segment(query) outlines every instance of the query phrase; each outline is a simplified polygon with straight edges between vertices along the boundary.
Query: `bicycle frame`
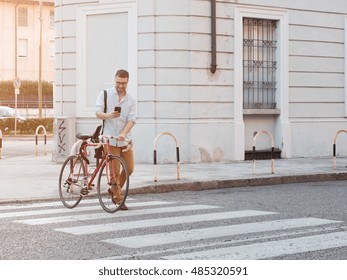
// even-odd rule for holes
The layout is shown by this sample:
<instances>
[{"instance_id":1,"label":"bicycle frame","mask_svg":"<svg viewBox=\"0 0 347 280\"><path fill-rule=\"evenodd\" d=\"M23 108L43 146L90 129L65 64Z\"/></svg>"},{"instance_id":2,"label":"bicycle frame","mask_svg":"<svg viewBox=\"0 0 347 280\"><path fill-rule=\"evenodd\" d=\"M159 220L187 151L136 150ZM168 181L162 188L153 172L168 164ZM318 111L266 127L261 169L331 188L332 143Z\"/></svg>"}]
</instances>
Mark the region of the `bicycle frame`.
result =
<instances>
[{"instance_id":1,"label":"bicycle frame","mask_svg":"<svg viewBox=\"0 0 347 280\"><path fill-rule=\"evenodd\" d=\"M108 139L106 143L101 143L104 148L106 145L106 149L104 149L104 154L102 158L97 162L96 167L90 178L87 183L88 190L92 189L91 187L93 182L97 175L104 162L106 161L106 174L108 179L109 177L109 160L108 162L107 158L109 155L109 150L110 146L109 141ZM82 142L79 155L83 157L82 158L86 173L86 177L89 177L88 168L87 154L87 147L94 147L94 148L100 145L101 144L93 143L89 143L85 141L86 142Z\"/></svg>"}]
</instances>

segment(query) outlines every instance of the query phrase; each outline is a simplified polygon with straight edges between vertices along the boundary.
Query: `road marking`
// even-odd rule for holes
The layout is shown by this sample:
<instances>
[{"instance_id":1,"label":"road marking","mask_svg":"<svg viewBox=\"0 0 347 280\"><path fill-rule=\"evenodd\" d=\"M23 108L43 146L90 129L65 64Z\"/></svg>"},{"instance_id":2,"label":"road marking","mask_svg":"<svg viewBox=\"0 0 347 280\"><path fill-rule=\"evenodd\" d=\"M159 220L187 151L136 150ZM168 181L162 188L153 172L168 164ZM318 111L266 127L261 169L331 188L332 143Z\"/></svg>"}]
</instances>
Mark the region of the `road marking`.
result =
<instances>
[{"instance_id":1,"label":"road marking","mask_svg":"<svg viewBox=\"0 0 347 280\"><path fill-rule=\"evenodd\" d=\"M278 220L234 225L213 227L197 229L177 231L173 232L143 235L139 236L131 236L123 238L117 238L105 240L104 241L109 243L131 248L141 248L151 246L157 246L183 242L200 240L214 238L237 235L254 233L296 228L319 226L334 223L339 223L339 221L328 220L312 218L298 218L296 219Z\"/></svg>"},{"instance_id":2,"label":"road marking","mask_svg":"<svg viewBox=\"0 0 347 280\"><path fill-rule=\"evenodd\" d=\"M272 258L284 255L303 253L313 251L336 248L339 247L347 246L347 232L335 232L326 234L303 237L261 243L232 247L228 247L188 253L165 256L164 259L184 260L197 259L202 259L207 260L211 259L228 260L232 259L243 260L252 260Z\"/></svg>"},{"instance_id":3,"label":"road marking","mask_svg":"<svg viewBox=\"0 0 347 280\"><path fill-rule=\"evenodd\" d=\"M56 201L52 202L45 202L37 203L37 202L30 204L23 204L3 205L1 206L0 204L0 211L9 210L13 210L26 209L33 208L48 207L63 206L62 202L60 201ZM92 199L86 198L88 199L82 199L79 205L77 206L82 206L85 204L99 204L99 200L97 199ZM136 199L130 198L128 197L126 201L132 201Z\"/></svg>"},{"instance_id":4,"label":"road marking","mask_svg":"<svg viewBox=\"0 0 347 280\"><path fill-rule=\"evenodd\" d=\"M87 211L93 211L91 210L98 211L103 211L100 205L96 205L94 206L80 207L76 206L78 207L72 209L64 208L50 209L38 210L28 211L16 212L0 213L0 218L12 218L30 216L45 215L50 214L69 213ZM150 201L146 202L141 202L127 203L129 207L133 207L150 206L163 205L172 204L175 202L155 201ZM102 212L106 214L108 213L104 212Z\"/></svg>"},{"instance_id":5,"label":"road marking","mask_svg":"<svg viewBox=\"0 0 347 280\"><path fill-rule=\"evenodd\" d=\"M66 222L85 221L90 220L105 219L110 218L114 219L114 216L107 213L94 213L90 214L85 214L65 216L54 217L40 218L34 219L18 220L14 222L32 225L39 225L57 223ZM134 210L128 211L121 211L117 213L117 217L126 217L150 214L171 213L185 211L189 211L211 209L216 209L221 208L217 206L205 205L186 205L184 206L179 206L159 208L143 209ZM130 208L131 204L128 204Z\"/></svg>"},{"instance_id":6,"label":"road marking","mask_svg":"<svg viewBox=\"0 0 347 280\"><path fill-rule=\"evenodd\" d=\"M6 205L0 206L0 211L7 210L11 210L26 209L33 208L48 207L63 206L62 202L60 201L57 201L53 202L46 202L40 203L26 204L22 204ZM87 199L83 200L83 198L79 205L88 204L99 203L99 200L97 199Z\"/></svg>"},{"instance_id":7,"label":"road marking","mask_svg":"<svg viewBox=\"0 0 347 280\"><path fill-rule=\"evenodd\" d=\"M122 222L96 225L92 225L75 227L70 227L55 229L55 230L72 234L76 235L80 235L97 233L110 232L133 229L142 228L147 228L151 227L190 223L208 221L214 221L218 220L238 218L256 216L276 214L277 213L271 212L248 210L243 211L236 211L222 212L203 214L161 218L155 219L140 220L127 222Z\"/></svg>"},{"instance_id":8,"label":"road marking","mask_svg":"<svg viewBox=\"0 0 347 280\"><path fill-rule=\"evenodd\" d=\"M213 242L206 240L193 245L177 246L175 248L161 247L161 249L154 250L150 250L131 252L131 254L123 255L116 255L100 258L100 260L114 260L118 259L120 260L141 258L152 259L155 255L158 260L158 255L163 255L167 256L169 253L176 254L179 252L182 253L183 250L187 252L195 251L200 249L202 250L206 250L210 248L223 247L230 245L236 245L240 244L244 242L253 243L258 243L264 240L283 238L292 238L297 235L320 234L325 234L330 231L335 231L339 230L344 227L336 227L335 224L321 228L315 228L295 229L295 231L276 233L272 234L268 234L260 236L251 237L247 236L240 236L236 239L228 241L224 240Z\"/></svg>"}]
</instances>

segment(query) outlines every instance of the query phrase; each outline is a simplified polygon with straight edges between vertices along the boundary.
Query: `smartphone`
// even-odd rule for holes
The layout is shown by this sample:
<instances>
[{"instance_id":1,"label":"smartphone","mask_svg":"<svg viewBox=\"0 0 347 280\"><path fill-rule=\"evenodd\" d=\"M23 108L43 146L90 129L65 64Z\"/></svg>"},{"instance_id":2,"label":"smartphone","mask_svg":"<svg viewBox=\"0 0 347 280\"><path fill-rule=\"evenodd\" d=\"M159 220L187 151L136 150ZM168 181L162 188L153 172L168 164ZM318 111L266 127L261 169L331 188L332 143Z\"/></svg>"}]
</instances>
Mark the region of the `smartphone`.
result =
<instances>
[{"instance_id":1,"label":"smartphone","mask_svg":"<svg viewBox=\"0 0 347 280\"><path fill-rule=\"evenodd\" d=\"M121 110L121 107L120 106L116 106L114 109L114 111L119 112L120 114Z\"/></svg>"}]
</instances>

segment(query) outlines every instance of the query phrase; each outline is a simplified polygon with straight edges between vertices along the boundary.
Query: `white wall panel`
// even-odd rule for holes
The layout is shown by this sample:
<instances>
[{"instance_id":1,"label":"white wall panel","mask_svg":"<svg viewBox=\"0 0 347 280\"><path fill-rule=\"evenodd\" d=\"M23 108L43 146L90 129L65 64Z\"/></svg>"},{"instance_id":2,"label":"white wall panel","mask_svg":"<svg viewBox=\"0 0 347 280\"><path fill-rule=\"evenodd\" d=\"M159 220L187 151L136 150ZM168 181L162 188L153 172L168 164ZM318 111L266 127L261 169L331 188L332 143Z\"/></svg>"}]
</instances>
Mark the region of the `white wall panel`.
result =
<instances>
[{"instance_id":1,"label":"white wall panel","mask_svg":"<svg viewBox=\"0 0 347 280\"><path fill-rule=\"evenodd\" d=\"M290 27L290 31L289 32L290 36L289 40L310 41L327 42L338 43L343 42L344 38L344 30L342 29L329 29L325 27L300 26L296 25Z\"/></svg>"},{"instance_id":2,"label":"white wall panel","mask_svg":"<svg viewBox=\"0 0 347 280\"><path fill-rule=\"evenodd\" d=\"M190 104L183 102L167 102L161 101L156 104L156 117L159 119L187 119L190 113Z\"/></svg>"},{"instance_id":3,"label":"white wall panel","mask_svg":"<svg viewBox=\"0 0 347 280\"><path fill-rule=\"evenodd\" d=\"M290 79L291 81L290 86L303 87L344 87L344 76L342 72L341 74L335 73L290 73Z\"/></svg>"},{"instance_id":4,"label":"white wall panel","mask_svg":"<svg viewBox=\"0 0 347 280\"><path fill-rule=\"evenodd\" d=\"M155 89L156 86L152 84L153 85L138 85L138 92L142 94L138 94L138 102L152 102L154 101L154 97Z\"/></svg>"},{"instance_id":5,"label":"white wall panel","mask_svg":"<svg viewBox=\"0 0 347 280\"><path fill-rule=\"evenodd\" d=\"M136 97L137 95L137 17L136 2L132 1L102 1L99 5L96 3L89 5L83 5L77 6L76 11L77 36L75 40L79 43L76 47L77 61L76 67L77 71L77 112L79 116L84 117L94 116L96 98L98 94L102 89L114 86L114 74L117 69L122 68L127 69L130 74L130 78L128 86L128 91Z\"/></svg>"},{"instance_id":6,"label":"white wall panel","mask_svg":"<svg viewBox=\"0 0 347 280\"><path fill-rule=\"evenodd\" d=\"M191 100L194 101L223 101L227 102L232 103L234 98L233 89L231 86L225 85L224 86L218 85L219 86L214 85L210 86L204 85L196 85L190 89L191 93Z\"/></svg>"},{"instance_id":7,"label":"white wall panel","mask_svg":"<svg viewBox=\"0 0 347 280\"><path fill-rule=\"evenodd\" d=\"M190 45L190 38L189 34L185 33L160 33L156 35L156 43L155 45L157 50L166 50L164 49L173 50L188 50Z\"/></svg>"},{"instance_id":8,"label":"white wall panel","mask_svg":"<svg viewBox=\"0 0 347 280\"><path fill-rule=\"evenodd\" d=\"M195 0L191 1L191 15L195 16L199 16L206 17L210 16L210 10L211 4L209 0Z\"/></svg>"},{"instance_id":9,"label":"white wall panel","mask_svg":"<svg viewBox=\"0 0 347 280\"><path fill-rule=\"evenodd\" d=\"M290 24L300 25L307 26L314 26L326 28L330 28L334 29L335 28L340 29L343 23L343 18L333 13L321 12L316 12L300 10L296 10L295 12L291 12L289 20L290 20Z\"/></svg>"},{"instance_id":10,"label":"white wall panel","mask_svg":"<svg viewBox=\"0 0 347 280\"><path fill-rule=\"evenodd\" d=\"M296 87L292 87L294 88L290 88L290 102L301 102L305 103L312 102L332 102L343 103L344 101L344 89L342 88L319 88L311 87L313 88Z\"/></svg>"},{"instance_id":11,"label":"white wall panel","mask_svg":"<svg viewBox=\"0 0 347 280\"><path fill-rule=\"evenodd\" d=\"M55 45L57 46L57 50L55 51L60 52L62 50L64 53L69 52L75 52L76 50L76 38L72 37L67 37L69 38L63 38L60 42L61 45Z\"/></svg>"},{"instance_id":12,"label":"white wall panel","mask_svg":"<svg viewBox=\"0 0 347 280\"><path fill-rule=\"evenodd\" d=\"M327 161L332 158L332 152L333 138L335 135L337 130L342 129L346 126L345 121L337 120L331 121L333 120L316 119L318 120L308 120L297 122L293 121L291 126L292 134L292 149L293 157L318 157L316 156L324 157L322 156L328 157ZM337 155L346 155L347 153L346 136L340 136L337 142ZM315 137L311 137L314 135Z\"/></svg>"},{"instance_id":13,"label":"white wall panel","mask_svg":"<svg viewBox=\"0 0 347 280\"><path fill-rule=\"evenodd\" d=\"M62 31L62 34L59 36L68 37L75 37L76 35L76 22L74 21L63 21L61 27L59 22L57 27L59 31Z\"/></svg>"},{"instance_id":14,"label":"white wall panel","mask_svg":"<svg viewBox=\"0 0 347 280\"><path fill-rule=\"evenodd\" d=\"M154 29L155 27L155 32L162 33L160 32L171 33L188 33L187 26L189 26L189 24L190 18L186 16L157 16L156 19Z\"/></svg>"},{"instance_id":15,"label":"white wall panel","mask_svg":"<svg viewBox=\"0 0 347 280\"><path fill-rule=\"evenodd\" d=\"M315 57L295 56L291 56L289 62L289 70L292 71L318 72L331 72L340 73L344 72L344 58L328 57Z\"/></svg>"},{"instance_id":16,"label":"white wall panel","mask_svg":"<svg viewBox=\"0 0 347 280\"><path fill-rule=\"evenodd\" d=\"M188 69L176 69L172 68L174 69L157 69L156 74L156 83L159 85L173 85L171 86L178 85L186 85L191 83L190 76L190 70Z\"/></svg>"},{"instance_id":17,"label":"white wall panel","mask_svg":"<svg viewBox=\"0 0 347 280\"><path fill-rule=\"evenodd\" d=\"M155 84L155 70L154 70L150 68L142 68L138 69L138 85L151 85Z\"/></svg>"},{"instance_id":18,"label":"white wall panel","mask_svg":"<svg viewBox=\"0 0 347 280\"><path fill-rule=\"evenodd\" d=\"M344 104L342 103L315 103L310 102L306 103L291 103L290 108L290 117L293 118L340 118L344 116Z\"/></svg>"},{"instance_id":19,"label":"white wall panel","mask_svg":"<svg viewBox=\"0 0 347 280\"><path fill-rule=\"evenodd\" d=\"M176 50L171 50L165 51L161 50L157 50L155 56L156 67L167 68L189 68L191 65L190 60L190 56L193 55L185 50L181 50L175 49Z\"/></svg>"},{"instance_id":20,"label":"white wall panel","mask_svg":"<svg viewBox=\"0 0 347 280\"><path fill-rule=\"evenodd\" d=\"M156 0L156 1L155 5L156 9L155 11L157 15L185 15L189 16L190 14L190 1L192 0L177 0L173 1L161 0Z\"/></svg>"},{"instance_id":21,"label":"white wall panel","mask_svg":"<svg viewBox=\"0 0 347 280\"><path fill-rule=\"evenodd\" d=\"M144 34L139 34L138 37L139 41L138 48L140 51L143 50L154 50L155 48L155 38L154 40L155 35L154 34L146 33L142 33Z\"/></svg>"},{"instance_id":22,"label":"white wall panel","mask_svg":"<svg viewBox=\"0 0 347 280\"><path fill-rule=\"evenodd\" d=\"M65 69L64 71L63 80L63 84L66 85L76 85L76 71L74 68L73 70Z\"/></svg>"},{"instance_id":23,"label":"white wall panel","mask_svg":"<svg viewBox=\"0 0 347 280\"><path fill-rule=\"evenodd\" d=\"M154 107L153 102L138 102L138 118L141 119L152 119L155 117L154 112Z\"/></svg>"},{"instance_id":24,"label":"white wall panel","mask_svg":"<svg viewBox=\"0 0 347 280\"><path fill-rule=\"evenodd\" d=\"M87 107L95 107L95 101L100 89L108 87L105 83L107 81L111 82L116 68L121 68L128 69L128 30L127 26L128 16L126 12L117 12L119 13L99 14L91 15L87 16L86 36L85 41L87 47L85 52L86 58L85 62L87 67L86 72L86 91L85 95ZM105 28L109 29L111 32L104 33ZM117 43L122 40L121 44ZM91 36L88 34L94 34Z\"/></svg>"},{"instance_id":25,"label":"white wall panel","mask_svg":"<svg viewBox=\"0 0 347 280\"><path fill-rule=\"evenodd\" d=\"M191 98L190 91L191 87L189 85L173 86L175 87L168 85L166 86L164 85L160 86L156 86L156 99L157 101L172 102L189 102Z\"/></svg>"},{"instance_id":26,"label":"white wall panel","mask_svg":"<svg viewBox=\"0 0 347 280\"><path fill-rule=\"evenodd\" d=\"M138 5L138 13L140 18L144 16L153 16L155 9L155 2L158 0L147 0L143 1L137 1ZM140 29L140 26L139 27Z\"/></svg>"},{"instance_id":27,"label":"white wall panel","mask_svg":"<svg viewBox=\"0 0 347 280\"><path fill-rule=\"evenodd\" d=\"M153 16L145 16L147 17L141 16L143 17L139 17L138 26L138 32L139 34L144 33L153 33L154 29L154 25L155 19ZM139 41L140 43L140 40Z\"/></svg>"},{"instance_id":28,"label":"white wall panel","mask_svg":"<svg viewBox=\"0 0 347 280\"><path fill-rule=\"evenodd\" d=\"M155 53L153 49L145 50L141 49L143 50L139 50L138 55L138 67L141 68L149 68L149 67L153 68L155 65Z\"/></svg>"},{"instance_id":29,"label":"white wall panel","mask_svg":"<svg viewBox=\"0 0 347 280\"><path fill-rule=\"evenodd\" d=\"M290 41L289 44L289 49L290 55L311 56L315 56L338 57L343 57L344 55L344 48L342 44L332 43L312 42L294 41Z\"/></svg>"},{"instance_id":30,"label":"white wall panel","mask_svg":"<svg viewBox=\"0 0 347 280\"><path fill-rule=\"evenodd\" d=\"M60 3L62 2L66 2L67 1L56 0L56 6L60 8L55 9L55 16L56 20L68 21L72 21L76 20L76 5L64 5L60 7ZM79 2L78 0L79 4L81 4L80 0ZM72 3L68 3L66 4L70 4Z\"/></svg>"},{"instance_id":31,"label":"white wall panel","mask_svg":"<svg viewBox=\"0 0 347 280\"><path fill-rule=\"evenodd\" d=\"M193 102L191 105L191 116L192 118L201 119L228 119L232 118L233 114L233 106L231 103L227 102L221 102L217 103L211 102Z\"/></svg>"}]
</instances>

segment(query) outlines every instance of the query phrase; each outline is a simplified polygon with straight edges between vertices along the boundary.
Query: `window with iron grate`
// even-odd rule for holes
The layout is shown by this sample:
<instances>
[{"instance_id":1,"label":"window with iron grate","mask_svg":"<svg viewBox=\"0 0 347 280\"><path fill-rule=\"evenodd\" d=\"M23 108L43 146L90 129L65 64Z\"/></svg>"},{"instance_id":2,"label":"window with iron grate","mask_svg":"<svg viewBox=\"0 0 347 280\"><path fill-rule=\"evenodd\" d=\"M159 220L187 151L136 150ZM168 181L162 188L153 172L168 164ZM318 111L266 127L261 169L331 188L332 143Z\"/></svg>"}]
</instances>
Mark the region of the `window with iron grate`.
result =
<instances>
[{"instance_id":1,"label":"window with iron grate","mask_svg":"<svg viewBox=\"0 0 347 280\"><path fill-rule=\"evenodd\" d=\"M277 21L273 20L250 18L244 18L243 21L243 109L276 109L276 71L277 67L276 54L277 43L276 38L276 31Z\"/></svg>"},{"instance_id":2,"label":"window with iron grate","mask_svg":"<svg viewBox=\"0 0 347 280\"><path fill-rule=\"evenodd\" d=\"M26 7L18 7L18 26L25 27L29 26L28 25L28 11Z\"/></svg>"}]
</instances>

